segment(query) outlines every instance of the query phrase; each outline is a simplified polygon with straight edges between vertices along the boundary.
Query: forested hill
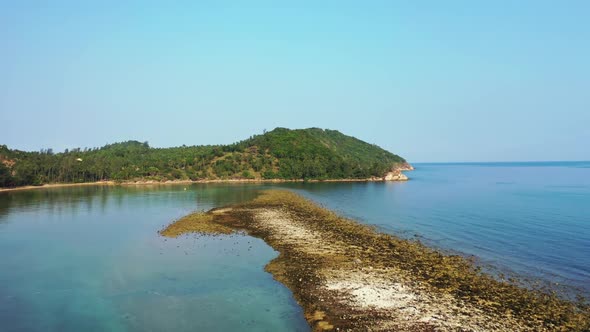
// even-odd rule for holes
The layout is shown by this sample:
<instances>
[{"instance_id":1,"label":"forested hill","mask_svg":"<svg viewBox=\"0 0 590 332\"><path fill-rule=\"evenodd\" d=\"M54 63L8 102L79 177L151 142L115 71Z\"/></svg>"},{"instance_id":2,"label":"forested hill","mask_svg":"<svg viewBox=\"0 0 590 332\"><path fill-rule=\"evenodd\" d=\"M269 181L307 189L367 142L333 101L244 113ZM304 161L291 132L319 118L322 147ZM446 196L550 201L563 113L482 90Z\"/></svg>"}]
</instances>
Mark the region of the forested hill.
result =
<instances>
[{"instance_id":1,"label":"forested hill","mask_svg":"<svg viewBox=\"0 0 590 332\"><path fill-rule=\"evenodd\" d=\"M188 146L169 148L152 148L145 142L130 141L106 145L100 148L67 150L62 153L53 153L50 149L37 152L26 152L12 149L0 144L0 187L6 187L52 183L73 183L109 180L120 181L152 180L157 181L176 180L239 179L357 179L382 176L398 164L405 163L404 159L381 148L333 130L324 130L316 128L295 130L278 128L230 145Z\"/></svg>"}]
</instances>

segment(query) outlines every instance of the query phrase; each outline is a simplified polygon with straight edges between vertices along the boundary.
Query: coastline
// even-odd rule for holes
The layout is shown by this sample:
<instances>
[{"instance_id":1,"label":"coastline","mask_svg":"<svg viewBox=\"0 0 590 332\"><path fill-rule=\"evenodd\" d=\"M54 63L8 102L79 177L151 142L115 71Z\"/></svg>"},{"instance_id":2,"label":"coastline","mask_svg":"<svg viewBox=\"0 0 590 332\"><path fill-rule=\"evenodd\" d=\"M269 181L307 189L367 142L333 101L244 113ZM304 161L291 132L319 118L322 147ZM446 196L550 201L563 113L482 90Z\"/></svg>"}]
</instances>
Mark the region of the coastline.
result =
<instances>
[{"instance_id":1,"label":"coastline","mask_svg":"<svg viewBox=\"0 0 590 332\"><path fill-rule=\"evenodd\" d=\"M11 188L0 188L0 192L5 192L29 190L66 187L87 186L96 186L100 185L107 186L131 186L135 185L139 186L146 185L191 184L224 183L300 183L307 182L314 183L327 182L331 183L346 182L390 182L394 181L399 182L409 180L400 170L399 174L404 175L398 179L388 179L376 177L360 179L328 179L322 180L312 179L308 180L300 179L224 179L190 180L173 180L159 181L149 180L127 181L119 182L110 180L106 181L87 182L79 183L60 183L46 184L38 186L23 186Z\"/></svg>"},{"instance_id":2,"label":"coastline","mask_svg":"<svg viewBox=\"0 0 590 332\"><path fill-rule=\"evenodd\" d=\"M34 186L32 185L15 187L5 188L0 188L0 193L3 192L21 191L39 189L57 188L62 187L67 187L90 186L103 185L107 186L116 185L115 181L99 181L95 182L73 183L61 183L45 184L38 186Z\"/></svg>"},{"instance_id":3,"label":"coastline","mask_svg":"<svg viewBox=\"0 0 590 332\"><path fill-rule=\"evenodd\" d=\"M547 294L525 289L508 282L500 281L482 273L470 262L458 256L441 254L418 243L399 239L394 236L380 233L373 228L338 216L291 192L272 190L264 192L253 201L237 205L213 209L209 212L193 214L176 221L160 232L162 236L175 237L190 233L217 235L239 231L262 239L280 254L268 264L265 269L292 291L295 298L304 309L305 317L314 331L336 330L417 331L545 331L561 330L584 331L590 326L590 307L572 303Z\"/></svg>"}]
</instances>

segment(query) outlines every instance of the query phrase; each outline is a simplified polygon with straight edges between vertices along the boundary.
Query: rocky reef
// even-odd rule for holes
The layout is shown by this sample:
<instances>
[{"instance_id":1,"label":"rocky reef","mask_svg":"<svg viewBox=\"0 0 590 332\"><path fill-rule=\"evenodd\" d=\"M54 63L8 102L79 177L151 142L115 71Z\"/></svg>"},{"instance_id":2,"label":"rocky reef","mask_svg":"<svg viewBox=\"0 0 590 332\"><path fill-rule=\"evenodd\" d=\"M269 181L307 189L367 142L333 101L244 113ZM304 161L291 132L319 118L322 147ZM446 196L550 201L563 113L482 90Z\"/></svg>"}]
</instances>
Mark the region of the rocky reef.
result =
<instances>
[{"instance_id":1,"label":"rocky reef","mask_svg":"<svg viewBox=\"0 0 590 332\"><path fill-rule=\"evenodd\" d=\"M459 256L442 254L417 242L400 239L394 236L377 232L374 228L341 217L291 192L272 190L262 192L255 200L242 204L214 209L208 212L192 214L173 223L160 233L164 236L173 237L192 232L208 234L226 234L230 232L241 231L262 239L280 253L265 267L276 279L291 289L295 298L304 310L305 317L314 331L590 331L590 309L587 304L578 304L561 299L551 294L527 289L506 281L500 281L483 273L469 261Z\"/></svg>"}]
</instances>

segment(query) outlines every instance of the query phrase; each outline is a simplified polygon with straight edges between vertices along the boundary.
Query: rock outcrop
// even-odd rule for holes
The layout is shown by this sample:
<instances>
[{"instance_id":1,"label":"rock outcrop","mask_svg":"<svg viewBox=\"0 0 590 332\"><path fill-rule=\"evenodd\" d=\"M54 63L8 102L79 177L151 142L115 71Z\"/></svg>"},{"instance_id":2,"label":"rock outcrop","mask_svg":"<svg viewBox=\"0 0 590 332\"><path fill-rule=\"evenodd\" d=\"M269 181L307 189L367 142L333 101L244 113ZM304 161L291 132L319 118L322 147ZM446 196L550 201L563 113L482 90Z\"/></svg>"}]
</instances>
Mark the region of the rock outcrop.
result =
<instances>
[{"instance_id":1,"label":"rock outcrop","mask_svg":"<svg viewBox=\"0 0 590 332\"><path fill-rule=\"evenodd\" d=\"M405 175L399 170L394 170L389 172L384 176L383 180L386 181L407 181L408 179L409 178Z\"/></svg>"},{"instance_id":2,"label":"rock outcrop","mask_svg":"<svg viewBox=\"0 0 590 332\"><path fill-rule=\"evenodd\" d=\"M413 166L406 162L398 164L396 164L390 172L386 173L384 177L383 178L384 181L407 181L408 177L404 174L403 175L402 171L410 171L415 170Z\"/></svg>"},{"instance_id":3,"label":"rock outcrop","mask_svg":"<svg viewBox=\"0 0 590 332\"><path fill-rule=\"evenodd\" d=\"M414 167L410 164L406 162L399 164L395 168L401 171L410 171L414 170Z\"/></svg>"}]
</instances>

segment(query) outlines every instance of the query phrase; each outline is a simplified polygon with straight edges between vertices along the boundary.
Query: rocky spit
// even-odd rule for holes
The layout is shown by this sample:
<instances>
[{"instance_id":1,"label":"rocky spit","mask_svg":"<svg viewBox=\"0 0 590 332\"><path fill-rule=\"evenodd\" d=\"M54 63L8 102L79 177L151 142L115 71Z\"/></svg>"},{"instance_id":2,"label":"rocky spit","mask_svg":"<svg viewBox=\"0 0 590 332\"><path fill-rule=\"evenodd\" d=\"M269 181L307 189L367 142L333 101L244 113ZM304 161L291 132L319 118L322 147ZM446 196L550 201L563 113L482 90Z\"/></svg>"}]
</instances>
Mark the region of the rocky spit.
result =
<instances>
[{"instance_id":1,"label":"rocky spit","mask_svg":"<svg viewBox=\"0 0 590 332\"><path fill-rule=\"evenodd\" d=\"M176 236L189 232L215 234L242 231L262 239L279 252L279 256L270 262L265 268L277 280L290 288L299 304L303 307L306 319L314 331L536 331L569 330L553 325L538 317L538 311L533 314L518 314L518 310L505 309L492 300L467 296L458 296L459 292L451 292L439 289L420 276L412 262L404 263L405 255L404 241L378 232L371 228L340 217L290 192L278 191L267 191L250 203L215 209L205 213L190 215L173 223L160 233L165 236ZM584 328L583 316L575 315L568 318ZM449 262L462 262L450 258Z\"/></svg>"}]
</instances>

